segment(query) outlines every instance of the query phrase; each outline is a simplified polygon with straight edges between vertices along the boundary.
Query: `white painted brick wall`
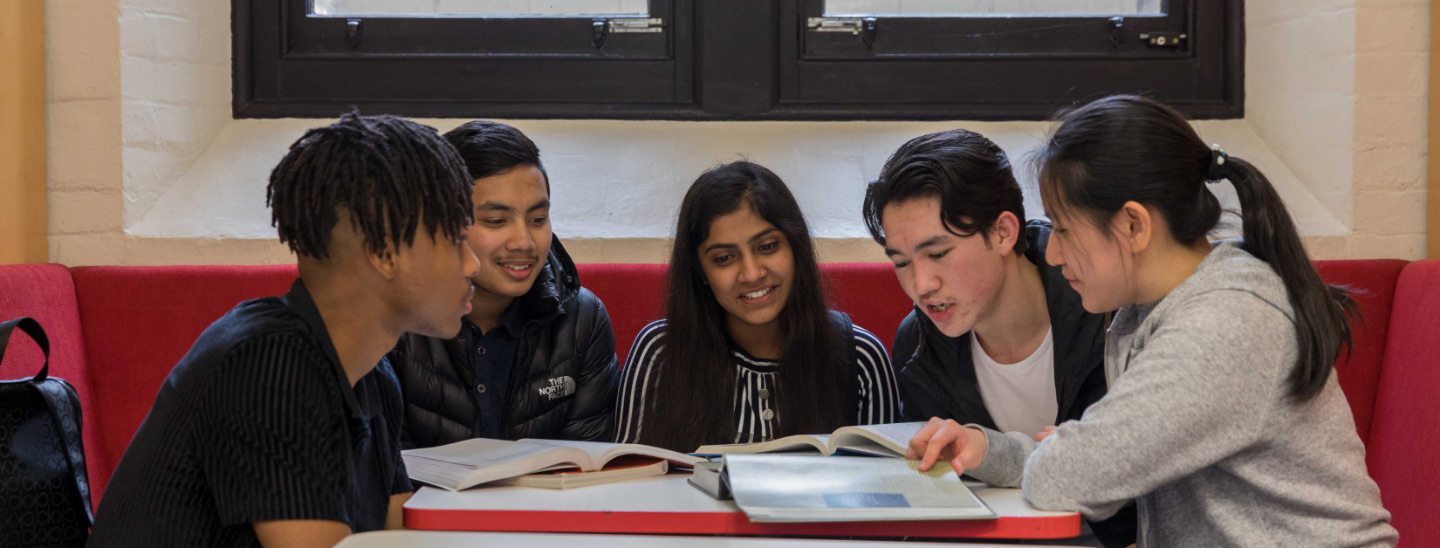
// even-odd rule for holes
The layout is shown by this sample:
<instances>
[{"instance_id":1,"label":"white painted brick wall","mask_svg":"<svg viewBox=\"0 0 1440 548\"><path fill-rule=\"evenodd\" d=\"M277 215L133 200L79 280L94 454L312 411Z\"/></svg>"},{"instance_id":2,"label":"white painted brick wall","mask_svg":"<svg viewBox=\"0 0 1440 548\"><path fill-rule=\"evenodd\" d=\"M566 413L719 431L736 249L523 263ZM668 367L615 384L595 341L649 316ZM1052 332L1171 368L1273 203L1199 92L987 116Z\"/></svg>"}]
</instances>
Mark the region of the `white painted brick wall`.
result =
<instances>
[{"instance_id":1,"label":"white painted brick wall","mask_svg":"<svg viewBox=\"0 0 1440 548\"><path fill-rule=\"evenodd\" d=\"M1344 242L1344 257L1422 257L1425 252L1425 224L1429 57L1431 3L1424 0L1357 0L1354 153L1354 235Z\"/></svg>"},{"instance_id":2,"label":"white painted brick wall","mask_svg":"<svg viewBox=\"0 0 1440 548\"><path fill-rule=\"evenodd\" d=\"M1352 222L1352 155L1331 152L1351 150L1355 111L1355 0L1270 0L1262 2L1247 2L1246 117L1256 131L1269 143L1330 213L1346 225Z\"/></svg>"},{"instance_id":3,"label":"white painted brick wall","mask_svg":"<svg viewBox=\"0 0 1440 548\"><path fill-rule=\"evenodd\" d=\"M51 259L68 264L274 263L293 260L274 240L263 205L264 179L287 145L305 129L325 120L230 120L228 2L207 0L47 0L49 108L48 160ZM1429 7L1423 0L1321 0L1328 8L1303 0L1249 2L1250 53L1246 120L1197 123L1202 135L1256 161L1270 174L1306 231L1308 244L1317 257L1421 257L1424 243L1425 121ZM772 166L787 178L806 211L826 260L883 260L858 223L859 183L872 177L891 150L908 137L947 127L971 127L991 135L1018 158L1048 126L1040 123L744 123L517 121L540 145L556 183L557 227L581 261L659 261L681 191L702 168L743 155ZM1350 59L1356 68L1340 79L1316 75ZM461 120L428 120L445 130ZM432 9L450 9L443 0L429 0ZM1291 103L1325 107L1287 110ZM622 6L644 6L643 0L624 0ZM918 10L917 0L895 0Z\"/></svg>"},{"instance_id":4,"label":"white painted brick wall","mask_svg":"<svg viewBox=\"0 0 1440 548\"><path fill-rule=\"evenodd\" d=\"M124 165L124 209L127 226L140 221L176 178L188 170L230 121L231 77L228 3L211 0L119 0L121 32L120 65L121 69L122 153Z\"/></svg>"}]
</instances>

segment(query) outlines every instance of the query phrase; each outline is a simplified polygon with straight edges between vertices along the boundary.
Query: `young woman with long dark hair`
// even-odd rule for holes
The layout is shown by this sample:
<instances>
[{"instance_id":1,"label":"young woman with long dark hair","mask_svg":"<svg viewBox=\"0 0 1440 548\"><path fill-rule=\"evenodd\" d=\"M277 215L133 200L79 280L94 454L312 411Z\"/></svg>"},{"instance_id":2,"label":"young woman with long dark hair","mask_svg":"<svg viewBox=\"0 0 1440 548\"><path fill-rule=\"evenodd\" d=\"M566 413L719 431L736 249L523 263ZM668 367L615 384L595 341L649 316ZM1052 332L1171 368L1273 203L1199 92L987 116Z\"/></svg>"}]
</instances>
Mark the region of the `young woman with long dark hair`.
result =
<instances>
[{"instance_id":1,"label":"young woman with long dark hair","mask_svg":"<svg viewBox=\"0 0 1440 548\"><path fill-rule=\"evenodd\" d=\"M1070 112L1038 153L1041 196L1054 225L1046 260L1062 269L1090 312L1116 311L1105 342L1108 393L1081 416L1036 438L934 420L912 440L909 457L922 459L922 470L939 458L992 485L1021 487L1031 504L1046 510L1075 510L1101 519L1132 500L1138 501L1139 546L1393 546L1397 539L1375 483L1366 474L1365 452L1332 366L1351 336L1347 316L1354 305L1343 290L1325 285L1308 259L1293 222L1271 183L1254 165L1206 145L1181 115L1162 104L1136 96L1113 96ZM1223 180L1233 183L1242 208L1243 242L1211 243L1207 237L1218 224L1222 209L1206 184Z\"/></svg>"},{"instance_id":2,"label":"young woman with long dark hair","mask_svg":"<svg viewBox=\"0 0 1440 548\"><path fill-rule=\"evenodd\" d=\"M828 310L821 276L809 232L797 202L778 176L762 166L740 160L704 172L691 186L680 207L667 280L665 318L643 328L632 346L624 372L616 414L616 439L687 451L706 444L759 442L798 433L827 433L839 426L894 422L898 414L898 399L888 354L875 336L850 322L844 314Z\"/></svg>"}]
</instances>

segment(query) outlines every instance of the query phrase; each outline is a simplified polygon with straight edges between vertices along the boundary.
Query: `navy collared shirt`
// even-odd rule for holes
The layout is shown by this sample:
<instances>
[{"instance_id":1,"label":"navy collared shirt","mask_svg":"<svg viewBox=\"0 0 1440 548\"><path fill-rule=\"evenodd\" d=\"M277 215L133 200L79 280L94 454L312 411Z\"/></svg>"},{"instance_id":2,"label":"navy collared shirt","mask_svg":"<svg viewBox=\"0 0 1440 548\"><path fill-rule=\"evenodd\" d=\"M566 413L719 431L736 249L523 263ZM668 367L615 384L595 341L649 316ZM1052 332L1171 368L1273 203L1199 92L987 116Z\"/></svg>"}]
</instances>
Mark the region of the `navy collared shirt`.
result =
<instances>
[{"instance_id":1,"label":"navy collared shirt","mask_svg":"<svg viewBox=\"0 0 1440 548\"><path fill-rule=\"evenodd\" d=\"M514 365L514 358L519 342L516 336L518 332L516 305L513 301L496 325L486 333L467 319L465 323L470 341L470 362L477 383L474 392L480 412L479 433L483 438L504 438L505 414L509 396L509 386Z\"/></svg>"}]
</instances>

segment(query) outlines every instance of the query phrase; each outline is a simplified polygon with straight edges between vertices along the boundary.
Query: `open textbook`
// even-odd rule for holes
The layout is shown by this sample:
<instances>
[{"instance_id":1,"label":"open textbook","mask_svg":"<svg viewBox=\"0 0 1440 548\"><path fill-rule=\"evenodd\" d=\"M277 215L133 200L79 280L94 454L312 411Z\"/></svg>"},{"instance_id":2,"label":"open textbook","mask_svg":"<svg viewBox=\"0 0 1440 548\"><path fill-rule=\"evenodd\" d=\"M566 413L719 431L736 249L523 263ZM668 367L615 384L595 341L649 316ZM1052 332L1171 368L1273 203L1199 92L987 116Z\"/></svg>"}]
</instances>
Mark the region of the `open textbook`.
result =
<instances>
[{"instance_id":1,"label":"open textbook","mask_svg":"<svg viewBox=\"0 0 1440 548\"><path fill-rule=\"evenodd\" d=\"M656 458L687 468L705 459L646 445L560 440L525 439L516 441L476 438L442 446L402 451L402 456L411 479L453 491L457 491L488 482L534 473L565 468L576 468L588 472L602 469L609 462L620 457L634 455Z\"/></svg>"},{"instance_id":2,"label":"open textbook","mask_svg":"<svg viewBox=\"0 0 1440 548\"><path fill-rule=\"evenodd\" d=\"M817 452L822 455L831 455L837 453L870 456L903 457L910 440L925 424L924 422L881 424L842 427L829 434L792 435L766 442L745 444L704 445L696 450L694 454L707 455L765 453L782 452Z\"/></svg>"},{"instance_id":3,"label":"open textbook","mask_svg":"<svg viewBox=\"0 0 1440 548\"><path fill-rule=\"evenodd\" d=\"M928 472L918 471L919 461L901 459L741 454L724 456L724 474L736 504L755 522L889 521L900 520L992 519L996 516L965 484L947 463L938 463Z\"/></svg>"},{"instance_id":4,"label":"open textbook","mask_svg":"<svg viewBox=\"0 0 1440 548\"><path fill-rule=\"evenodd\" d=\"M602 469L594 471L585 471L573 467L533 473L496 481L491 485L543 488L564 490L665 475L668 470L668 461L650 457L630 455L617 458L607 463Z\"/></svg>"}]
</instances>

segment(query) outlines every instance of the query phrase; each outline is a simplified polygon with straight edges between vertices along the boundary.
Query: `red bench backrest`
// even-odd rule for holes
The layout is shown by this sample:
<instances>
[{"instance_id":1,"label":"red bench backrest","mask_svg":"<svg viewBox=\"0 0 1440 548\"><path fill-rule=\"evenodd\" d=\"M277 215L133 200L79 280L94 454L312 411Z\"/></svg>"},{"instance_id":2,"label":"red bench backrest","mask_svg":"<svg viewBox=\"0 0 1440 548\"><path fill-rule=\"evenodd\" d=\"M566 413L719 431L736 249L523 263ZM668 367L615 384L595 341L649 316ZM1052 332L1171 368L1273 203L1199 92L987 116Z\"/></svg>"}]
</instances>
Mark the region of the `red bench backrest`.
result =
<instances>
[{"instance_id":1,"label":"red bench backrest","mask_svg":"<svg viewBox=\"0 0 1440 548\"><path fill-rule=\"evenodd\" d=\"M1391 319L1391 310L1394 300L1396 280L1407 262L1400 260L1340 260L1315 262L1317 269L1325 283L1349 287L1360 310L1360 318L1352 318L1351 324L1353 345L1348 352L1343 349L1336 363L1336 372L1355 419L1357 430L1362 440L1368 443L1386 339Z\"/></svg>"},{"instance_id":2,"label":"red bench backrest","mask_svg":"<svg viewBox=\"0 0 1440 548\"><path fill-rule=\"evenodd\" d=\"M1392 514L1392 523L1400 533L1401 547L1440 547L1440 425L1436 424L1440 416L1440 260L1409 263L1399 277L1372 422L1367 457L1370 472L1380 487L1384 505Z\"/></svg>"},{"instance_id":3,"label":"red bench backrest","mask_svg":"<svg viewBox=\"0 0 1440 548\"><path fill-rule=\"evenodd\" d=\"M581 285L593 292L603 303L610 317L615 336L616 352L619 363L623 367L633 341L643 327L656 319L663 317L663 296L667 266L663 264L577 264Z\"/></svg>"},{"instance_id":4,"label":"red bench backrest","mask_svg":"<svg viewBox=\"0 0 1440 548\"><path fill-rule=\"evenodd\" d=\"M82 423L82 437L93 505L98 503L115 463L106 459L100 448L102 429L84 349L82 332L71 271L62 265L43 264L39 265L5 265L0 268L0 322L27 315L37 320L44 329L51 348L49 375L64 379L76 388L81 405ZM38 346L18 330L12 335L0 369L0 379L31 378L37 373L43 361L43 356Z\"/></svg>"},{"instance_id":5,"label":"red bench backrest","mask_svg":"<svg viewBox=\"0 0 1440 548\"><path fill-rule=\"evenodd\" d=\"M87 410L86 417L102 417L104 427L98 444L87 445L87 455L99 455L114 469L149 410L164 379L205 328L244 299L283 294L296 277L295 265L275 266L234 266L80 267L73 270L81 322L85 325L85 350L95 394L94 405Z\"/></svg>"}]
</instances>

